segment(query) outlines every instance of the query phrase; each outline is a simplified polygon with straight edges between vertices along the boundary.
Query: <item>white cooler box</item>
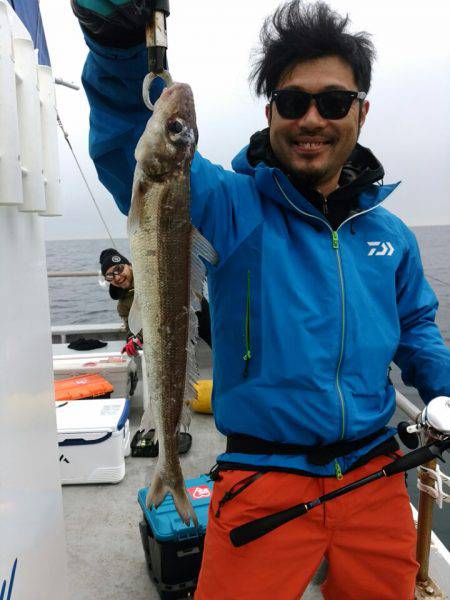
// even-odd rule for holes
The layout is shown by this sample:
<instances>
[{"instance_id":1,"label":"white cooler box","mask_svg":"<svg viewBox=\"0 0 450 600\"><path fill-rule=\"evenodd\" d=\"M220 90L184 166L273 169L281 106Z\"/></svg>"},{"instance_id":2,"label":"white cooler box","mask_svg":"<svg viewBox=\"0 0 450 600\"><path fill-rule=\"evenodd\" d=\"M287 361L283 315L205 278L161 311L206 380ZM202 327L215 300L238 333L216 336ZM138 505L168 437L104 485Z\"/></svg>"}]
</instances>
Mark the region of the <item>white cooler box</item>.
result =
<instances>
[{"instance_id":1,"label":"white cooler box","mask_svg":"<svg viewBox=\"0 0 450 600\"><path fill-rule=\"evenodd\" d=\"M54 355L53 360L53 365L54 379L57 380L88 374L98 374L105 378L115 388L111 396L114 398L123 398L129 396L132 373L136 371L136 367L133 360L128 355L116 356L101 355L87 356L85 354L81 356L67 355Z\"/></svg>"},{"instance_id":2,"label":"white cooler box","mask_svg":"<svg viewBox=\"0 0 450 600\"><path fill-rule=\"evenodd\" d=\"M57 421L58 443L58 454L62 484L109 483L118 483L125 477L125 462L124 457L130 455L130 433L128 417L130 403L128 399L122 398L112 398L108 399L100 399L78 400L55 403Z\"/></svg>"}]
</instances>

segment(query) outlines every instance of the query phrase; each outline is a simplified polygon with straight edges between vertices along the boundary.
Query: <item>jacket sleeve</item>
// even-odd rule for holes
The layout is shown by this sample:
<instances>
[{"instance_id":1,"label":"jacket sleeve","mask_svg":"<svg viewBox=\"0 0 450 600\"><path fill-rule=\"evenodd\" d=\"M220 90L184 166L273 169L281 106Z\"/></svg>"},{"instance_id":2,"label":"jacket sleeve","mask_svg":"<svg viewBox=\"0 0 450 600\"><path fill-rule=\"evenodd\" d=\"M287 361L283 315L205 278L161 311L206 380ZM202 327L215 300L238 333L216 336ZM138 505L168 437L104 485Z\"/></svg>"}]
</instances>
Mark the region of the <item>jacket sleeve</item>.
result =
<instances>
[{"instance_id":1,"label":"jacket sleeve","mask_svg":"<svg viewBox=\"0 0 450 600\"><path fill-rule=\"evenodd\" d=\"M435 397L441 395L450 396L450 350L446 346L435 322L435 317L438 306L437 298L425 278L419 250L415 236L407 229L409 246L400 264L397 274L397 301L401 330L400 342L394 360L401 370L404 383L417 389L423 401L427 403Z\"/></svg>"},{"instance_id":2,"label":"jacket sleeve","mask_svg":"<svg viewBox=\"0 0 450 600\"><path fill-rule=\"evenodd\" d=\"M197 151L191 166L191 222L211 244L219 255L219 266L225 263L227 259L234 251L256 228L262 221L262 214L259 197L252 177L226 170L204 158Z\"/></svg>"},{"instance_id":3,"label":"jacket sleeve","mask_svg":"<svg viewBox=\"0 0 450 600\"><path fill-rule=\"evenodd\" d=\"M127 340L134 336L133 335L129 327L128 321L129 309L129 308L119 301L117 304L117 311L119 315L123 321L125 327L126 337Z\"/></svg>"},{"instance_id":4,"label":"jacket sleeve","mask_svg":"<svg viewBox=\"0 0 450 600\"><path fill-rule=\"evenodd\" d=\"M112 195L120 211L127 216L129 210L135 162L134 150L149 117L149 112L142 101L142 81L146 71L147 53L144 45L126 49L114 49L101 46L85 35L86 42L90 50L86 60L82 75L82 81L90 107L89 153L95 165L99 179Z\"/></svg>"},{"instance_id":5,"label":"jacket sleeve","mask_svg":"<svg viewBox=\"0 0 450 600\"><path fill-rule=\"evenodd\" d=\"M124 303L119 301L117 305L117 311L119 315L122 319L125 327L126 337L127 342L131 337L138 337L142 343L143 338L142 329L136 336L131 332L128 321L128 317L130 310L129 306Z\"/></svg>"}]
</instances>

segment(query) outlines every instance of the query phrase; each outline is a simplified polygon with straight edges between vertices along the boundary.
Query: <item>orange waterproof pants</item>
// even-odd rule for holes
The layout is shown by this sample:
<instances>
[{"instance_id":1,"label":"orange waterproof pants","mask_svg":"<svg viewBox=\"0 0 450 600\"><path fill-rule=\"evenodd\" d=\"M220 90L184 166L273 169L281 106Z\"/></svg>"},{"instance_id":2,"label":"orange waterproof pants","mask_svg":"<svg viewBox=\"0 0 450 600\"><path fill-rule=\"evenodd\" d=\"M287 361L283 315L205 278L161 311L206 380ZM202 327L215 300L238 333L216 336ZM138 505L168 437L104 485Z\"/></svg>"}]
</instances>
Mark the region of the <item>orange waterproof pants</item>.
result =
<instances>
[{"instance_id":1,"label":"orange waterproof pants","mask_svg":"<svg viewBox=\"0 0 450 600\"><path fill-rule=\"evenodd\" d=\"M413 600L415 579L418 565L415 559L416 534L403 474L381 479L324 504L252 542L239 548L233 546L229 538L230 529L249 521L282 510L299 503L309 501L379 470L392 459L383 456L373 459L367 464L345 475L343 479L310 477L280 472L266 473L252 483L233 499L223 504L218 518L216 513L220 501L226 492L252 473L247 471L225 471L221 473L222 479L215 482L209 513L203 559L195 600L299 600L325 555L328 560L328 574L322 589L325 600Z\"/></svg>"}]
</instances>

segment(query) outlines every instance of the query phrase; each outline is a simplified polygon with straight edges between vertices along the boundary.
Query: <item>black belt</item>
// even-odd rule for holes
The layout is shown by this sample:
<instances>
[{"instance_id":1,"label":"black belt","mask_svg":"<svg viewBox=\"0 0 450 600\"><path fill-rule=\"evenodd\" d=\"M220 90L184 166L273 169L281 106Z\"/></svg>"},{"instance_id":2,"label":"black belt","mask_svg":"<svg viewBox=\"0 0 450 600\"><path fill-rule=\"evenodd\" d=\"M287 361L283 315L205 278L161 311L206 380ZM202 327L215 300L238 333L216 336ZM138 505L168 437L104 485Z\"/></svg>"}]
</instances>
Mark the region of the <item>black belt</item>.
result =
<instances>
[{"instance_id":1,"label":"black belt","mask_svg":"<svg viewBox=\"0 0 450 600\"><path fill-rule=\"evenodd\" d=\"M234 434L227 436L227 442L226 453L257 454L262 454L271 455L275 454L286 455L305 455L310 463L318 465L325 465L335 459L357 451L387 432L387 428L385 427L361 439L350 441L340 441L328 445L318 446L313 446L273 442L251 436L240 434Z\"/></svg>"}]
</instances>

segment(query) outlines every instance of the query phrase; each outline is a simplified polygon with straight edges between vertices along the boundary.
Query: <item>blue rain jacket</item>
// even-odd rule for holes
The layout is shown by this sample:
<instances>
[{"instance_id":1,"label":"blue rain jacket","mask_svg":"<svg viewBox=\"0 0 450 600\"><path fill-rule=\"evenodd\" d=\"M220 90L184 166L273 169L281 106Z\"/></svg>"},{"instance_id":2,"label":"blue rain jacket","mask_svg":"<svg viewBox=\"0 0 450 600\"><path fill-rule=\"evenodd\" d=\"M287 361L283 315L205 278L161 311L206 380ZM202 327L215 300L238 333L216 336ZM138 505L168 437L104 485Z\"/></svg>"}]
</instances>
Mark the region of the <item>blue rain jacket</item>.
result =
<instances>
[{"instance_id":1,"label":"blue rain jacket","mask_svg":"<svg viewBox=\"0 0 450 600\"><path fill-rule=\"evenodd\" d=\"M320 445L365 437L386 425L395 411L395 393L387 375L391 360L400 366L405 383L416 387L425 403L437 395L450 395L450 354L433 320L439 303L425 279L415 237L401 220L380 206L397 185L371 185L358 197L361 213L348 219L334 232L321 213L299 193L280 170L260 163L255 167L249 166L245 147L233 162L234 173L212 164L196 153L191 169L192 221L219 253L219 265L207 268L214 353L213 365L214 379L213 408L217 427L223 434L240 433L282 443ZM125 214L129 209L134 164L134 149L149 115L141 100L141 83L146 70L146 52L142 47L125 50L106 49L87 39L90 50L82 77L91 108L90 151L100 178ZM218 460L268 467L295 469L322 475L334 475L337 469L336 461L324 466L311 465L305 456L222 454ZM359 457L394 433L391 429L363 449L336 460L344 473ZM353 219L354 233L349 230Z\"/></svg>"}]
</instances>

